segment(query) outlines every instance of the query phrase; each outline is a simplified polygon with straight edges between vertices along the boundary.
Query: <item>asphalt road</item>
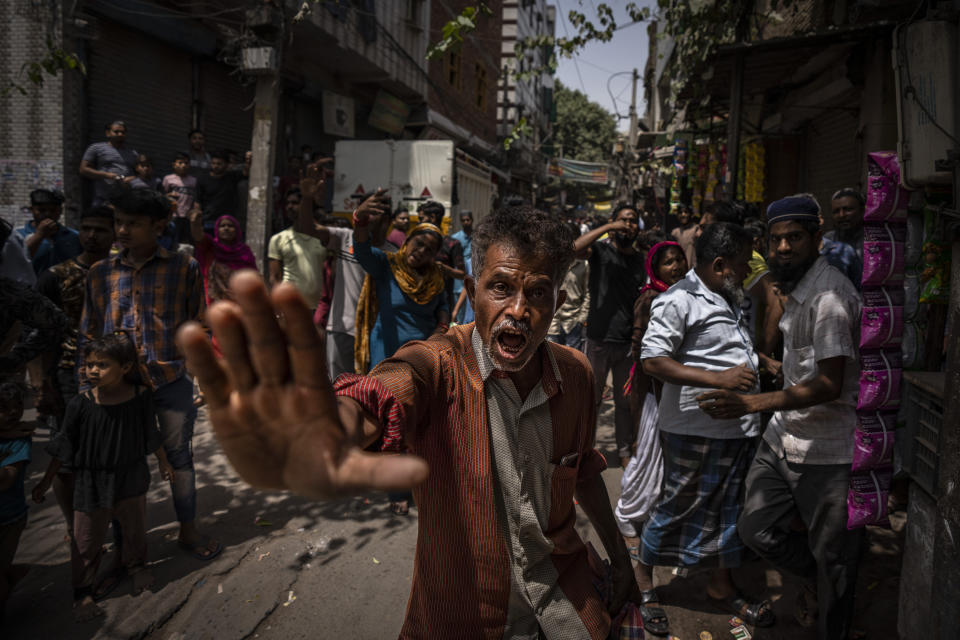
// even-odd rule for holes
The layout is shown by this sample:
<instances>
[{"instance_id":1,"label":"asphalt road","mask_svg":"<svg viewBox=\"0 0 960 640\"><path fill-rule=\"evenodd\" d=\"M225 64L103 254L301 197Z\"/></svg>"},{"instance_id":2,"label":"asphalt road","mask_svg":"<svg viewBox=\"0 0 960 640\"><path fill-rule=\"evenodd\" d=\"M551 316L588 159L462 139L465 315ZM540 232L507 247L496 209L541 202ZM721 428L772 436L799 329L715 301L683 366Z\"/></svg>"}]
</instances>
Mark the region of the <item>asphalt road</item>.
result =
<instances>
[{"instance_id":1,"label":"asphalt road","mask_svg":"<svg viewBox=\"0 0 960 640\"><path fill-rule=\"evenodd\" d=\"M255 492L238 479L220 452L202 412L196 428L195 455L198 476L200 527L224 542L224 554L207 564L184 554L169 537L177 533L168 489L156 477L148 501L148 539L150 563L157 580L152 590L134 598L125 582L101 603L106 616L80 625L72 619L69 554L63 520L51 493L44 505L34 505L15 561L34 565L10 599L1 638L152 638L170 640L257 638L366 639L396 638L403 619L410 584L417 531L416 508L406 518L391 514L384 494L373 494L331 502L309 502L288 494ZM896 608L904 518L894 517L894 530L872 529L870 549L861 568L857 624L871 638L895 638ZM717 639L730 639L730 615L716 610L705 598L706 573L677 578L669 569L658 569L656 576L660 595L670 619L672 635L682 640L696 640L704 630ZM786 640L815 639L815 632L801 628L791 616L798 583L757 561L740 570L738 579L745 590L772 598L779 623L771 629L752 631L755 638ZM598 432L598 446L615 466L611 404L605 403ZM27 492L40 478L49 458L42 452L47 435L41 428L35 436L34 459L28 470ZM603 473L613 502L618 495L621 469L614 466ZM582 513L577 526L582 536L603 551Z\"/></svg>"}]
</instances>

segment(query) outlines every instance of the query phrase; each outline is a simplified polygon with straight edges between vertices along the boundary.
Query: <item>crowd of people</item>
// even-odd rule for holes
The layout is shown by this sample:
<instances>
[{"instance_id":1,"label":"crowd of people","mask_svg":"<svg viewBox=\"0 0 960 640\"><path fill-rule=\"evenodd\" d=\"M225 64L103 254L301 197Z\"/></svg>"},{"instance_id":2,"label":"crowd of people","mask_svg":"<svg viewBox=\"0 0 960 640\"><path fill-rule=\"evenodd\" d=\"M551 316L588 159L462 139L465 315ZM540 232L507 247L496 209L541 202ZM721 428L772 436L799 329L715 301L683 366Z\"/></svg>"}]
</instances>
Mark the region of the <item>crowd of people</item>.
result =
<instances>
[{"instance_id":1,"label":"crowd of people","mask_svg":"<svg viewBox=\"0 0 960 640\"><path fill-rule=\"evenodd\" d=\"M762 212L740 202L716 202L698 218L685 206L662 222L633 203L622 203L602 222L510 202L475 224L470 211L459 211L459 232L445 234L446 207L428 200L413 211L394 207L388 192L368 193L347 222L321 210L331 173L328 158L295 156L289 174L278 181L277 216L263 266L244 241L246 177L251 156L206 151L202 130L188 133L189 150L176 155L170 175L155 178L150 158L127 147L125 123L113 121L79 164L93 196L74 230L62 223L63 195L41 188L30 194L31 220L21 228L0 227L0 607L26 569L12 561L27 520L25 476L31 453L31 425L22 422L26 370L38 412L50 429L50 465L30 494L39 503L51 487L64 518L72 559L75 615L79 621L101 614L96 602L129 577L136 593L150 587L144 519L152 455L170 489L182 549L202 561L217 557L223 545L198 529L192 439L199 405L225 406L230 389L250 398L300 383L317 389L333 382L339 405L309 409L311 420L337 431L330 470L295 458L316 447L259 441L258 447L283 449L271 470L233 439L221 442L237 470L255 485L287 488L315 498L362 486L385 489L396 515L418 506L422 546L405 631L430 635L473 624L506 629L511 637L600 637L627 601L647 633L665 637L671 629L653 583L654 566L711 570L705 596L753 626L775 625L771 603L736 571L753 553L805 579L795 615L825 638L848 637L862 532L846 530L846 487L853 440L864 198L854 189L840 189L830 202L835 231L824 235L821 205L808 193L781 198ZM599 533L611 562L609 601L595 601L585 550L571 527L573 493ZM625 471L615 511L598 476L606 463L593 448L597 413L604 398L612 398L616 458ZM214 419L214 429L241 431L285 419L248 407L246 415ZM428 604L454 586L475 594L474 599L435 612ZM100 572L103 544L111 522L117 550L113 567ZM373 463L366 446L420 456L429 466L408 455ZM263 268L265 284L236 272ZM250 337L264 332L284 339L257 342Z\"/></svg>"}]
</instances>

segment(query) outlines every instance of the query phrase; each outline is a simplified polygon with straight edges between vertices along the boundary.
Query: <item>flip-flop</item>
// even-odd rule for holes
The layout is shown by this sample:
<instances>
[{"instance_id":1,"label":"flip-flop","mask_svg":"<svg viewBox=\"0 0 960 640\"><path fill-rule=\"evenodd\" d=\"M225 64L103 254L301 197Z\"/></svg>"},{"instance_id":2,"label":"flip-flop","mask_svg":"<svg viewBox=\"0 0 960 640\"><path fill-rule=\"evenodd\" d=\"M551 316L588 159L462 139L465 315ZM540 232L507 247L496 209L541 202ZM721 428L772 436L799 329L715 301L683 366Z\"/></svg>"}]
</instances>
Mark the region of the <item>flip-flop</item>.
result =
<instances>
[{"instance_id":1,"label":"flip-flop","mask_svg":"<svg viewBox=\"0 0 960 640\"><path fill-rule=\"evenodd\" d=\"M739 591L728 597L720 599L707 596L717 607L742 619L748 624L760 628L771 627L775 622L775 615L772 609L772 604L769 600L755 601L750 601Z\"/></svg>"},{"instance_id":2,"label":"flip-flop","mask_svg":"<svg viewBox=\"0 0 960 640\"><path fill-rule=\"evenodd\" d=\"M669 622L665 611L660 607L652 607L647 605L652 604L659 604L659 598L654 588L646 591L641 591L641 603L638 610L643 621L643 627L645 631L654 636L667 636L669 633Z\"/></svg>"},{"instance_id":3,"label":"flip-flop","mask_svg":"<svg viewBox=\"0 0 960 640\"><path fill-rule=\"evenodd\" d=\"M216 545L215 549L207 554L203 553L208 550L211 539L206 537L201 544L196 545L192 545L181 540L176 541L179 547L187 551L195 558L202 561L208 561L217 557L223 551L223 544L219 541L215 541Z\"/></svg>"}]
</instances>

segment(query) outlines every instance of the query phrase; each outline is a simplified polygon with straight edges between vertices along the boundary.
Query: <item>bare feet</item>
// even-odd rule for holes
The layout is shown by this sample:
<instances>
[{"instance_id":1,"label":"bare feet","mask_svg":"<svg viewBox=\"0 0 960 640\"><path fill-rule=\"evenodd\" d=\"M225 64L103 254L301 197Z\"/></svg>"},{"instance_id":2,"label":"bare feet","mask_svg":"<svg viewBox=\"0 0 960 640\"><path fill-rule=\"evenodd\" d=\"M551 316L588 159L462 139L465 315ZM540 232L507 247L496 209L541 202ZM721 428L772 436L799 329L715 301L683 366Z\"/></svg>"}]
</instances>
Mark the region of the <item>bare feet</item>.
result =
<instances>
[{"instance_id":1,"label":"bare feet","mask_svg":"<svg viewBox=\"0 0 960 640\"><path fill-rule=\"evenodd\" d=\"M144 568L133 574L133 595L138 595L147 590L154 584L155 580L153 573Z\"/></svg>"},{"instance_id":2,"label":"bare feet","mask_svg":"<svg viewBox=\"0 0 960 640\"><path fill-rule=\"evenodd\" d=\"M74 618L76 622L80 623L89 621L104 614L104 612L94 601L92 595L87 595L83 599L74 602L73 608Z\"/></svg>"}]
</instances>

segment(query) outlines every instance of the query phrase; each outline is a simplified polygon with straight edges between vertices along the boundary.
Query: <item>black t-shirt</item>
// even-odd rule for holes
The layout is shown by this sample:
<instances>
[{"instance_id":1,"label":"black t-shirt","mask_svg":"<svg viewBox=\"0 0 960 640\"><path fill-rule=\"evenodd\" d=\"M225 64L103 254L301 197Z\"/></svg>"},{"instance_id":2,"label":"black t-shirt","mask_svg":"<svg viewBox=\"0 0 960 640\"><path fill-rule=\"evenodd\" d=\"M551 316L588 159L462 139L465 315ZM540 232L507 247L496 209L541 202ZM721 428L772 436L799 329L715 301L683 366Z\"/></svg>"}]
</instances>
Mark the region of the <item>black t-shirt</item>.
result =
<instances>
[{"instance_id":1,"label":"black t-shirt","mask_svg":"<svg viewBox=\"0 0 960 640\"><path fill-rule=\"evenodd\" d=\"M606 242L593 243L589 259L590 273L589 282L590 304L587 320L587 337L596 341L623 343L630 343L633 321L633 305L645 280L645 268L642 253L622 254L613 244Z\"/></svg>"},{"instance_id":2,"label":"black t-shirt","mask_svg":"<svg viewBox=\"0 0 960 640\"><path fill-rule=\"evenodd\" d=\"M213 224L221 215L230 215L235 217L243 224L245 220L245 214L240 209L237 190L237 185L244 177L240 171L229 171L218 177L214 177L208 171L198 178L197 197L203 212L202 219L205 224Z\"/></svg>"}]
</instances>

